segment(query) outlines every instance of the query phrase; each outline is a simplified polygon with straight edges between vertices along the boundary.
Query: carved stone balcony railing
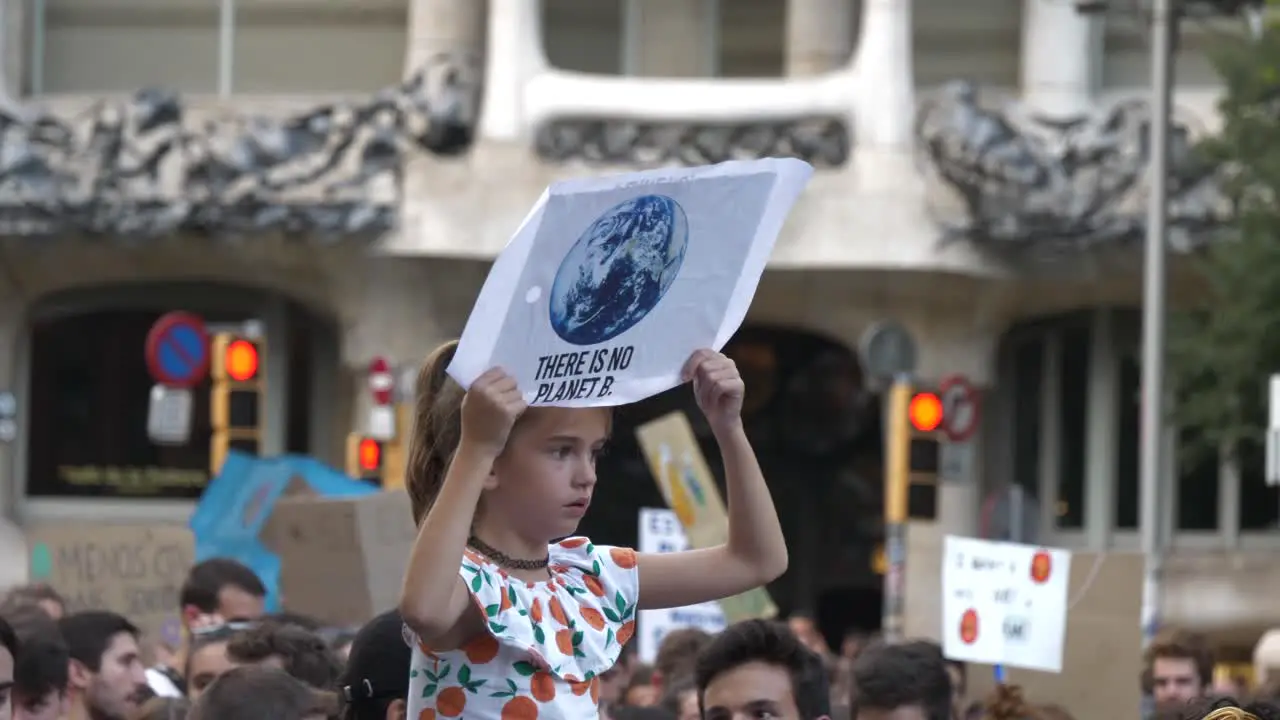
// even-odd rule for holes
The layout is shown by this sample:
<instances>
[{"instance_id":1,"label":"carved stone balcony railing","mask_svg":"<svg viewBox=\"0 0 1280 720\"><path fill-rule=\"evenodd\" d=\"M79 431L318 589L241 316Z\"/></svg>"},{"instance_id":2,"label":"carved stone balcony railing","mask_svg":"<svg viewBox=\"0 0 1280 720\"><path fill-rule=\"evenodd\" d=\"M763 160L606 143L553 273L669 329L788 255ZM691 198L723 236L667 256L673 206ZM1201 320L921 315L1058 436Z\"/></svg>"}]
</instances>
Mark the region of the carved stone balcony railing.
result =
<instances>
[{"instance_id":1,"label":"carved stone balcony railing","mask_svg":"<svg viewBox=\"0 0 1280 720\"><path fill-rule=\"evenodd\" d=\"M153 237L185 232L222 236L273 232L325 238L372 238L393 227L398 213L402 171L406 152L454 154L464 151L473 140L479 87L473 64L440 57L407 82L359 101L335 100L273 113L250 114L242 100L234 110L217 110L162 90L142 90L131 98L98 100L71 110L62 102L0 111L0 236L76 235L127 237Z\"/></svg>"},{"instance_id":2,"label":"carved stone balcony railing","mask_svg":"<svg viewBox=\"0 0 1280 720\"><path fill-rule=\"evenodd\" d=\"M1058 119L1040 117L1013 102L996 111L979 102L977 87L957 81L920 105L916 127L916 144L922 171L935 185L928 194L932 214L949 238L964 238L990 251L1018 253L1029 251L1054 254L1142 241L1147 215L1150 114L1145 100L1124 100L1099 106L1096 114ZM1183 248L1202 242L1230 216L1230 206L1218 190L1218 169L1203 161L1193 150L1194 138L1203 133L1186 111L1176 110L1171 135L1170 224L1174 244Z\"/></svg>"}]
</instances>

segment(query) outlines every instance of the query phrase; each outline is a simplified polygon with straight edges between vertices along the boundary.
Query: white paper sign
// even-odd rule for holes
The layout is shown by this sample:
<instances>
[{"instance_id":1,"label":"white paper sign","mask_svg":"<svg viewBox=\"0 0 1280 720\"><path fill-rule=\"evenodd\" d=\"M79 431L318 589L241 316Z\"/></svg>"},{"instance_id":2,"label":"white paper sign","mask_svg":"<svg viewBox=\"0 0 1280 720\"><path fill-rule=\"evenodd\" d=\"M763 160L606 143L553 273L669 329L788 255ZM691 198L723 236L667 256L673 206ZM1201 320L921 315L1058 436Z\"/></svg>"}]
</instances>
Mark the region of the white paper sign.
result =
<instances>
[{"instance_id":1,"label":"white paper sign","mask_svg":"<svg viewBox=\"0 0 1280 720\"><path fill-rule=\"evenodd\" d=\"M713 601L687 607L640 611L638 619L637 646L638 659L645 663L652 663L656 658L657 650L666 634L673 630L688 627L695 627L711 634L720 633L726 626L726 620L718 602ZM640 509L640 529L637 550L643 553L678 552L688 549L688 542L680 522L672 509Z\"/></svg>"},{"instance_id":2,"label":"white paper sign","mask_svg":"<svg viewBox=\"0 0 1280 720\"><path fill-rule=\"evenodd\" d=\"M614 406L638 401L679 385L681 368L693 351L703 348L721 349L743 321L782 225L814 170L809 164L792 158L729 162L709 167L655 170L605 178L578 179L554 184L543 194L491 269L447 372L465 388L491 367L501 367L516 379L530 404L569 407Z\"/></svg>"},{"instance_id":3,"label":"white paper sign","mask_svg":"<svg viewBox=\"0 0 1280 720\"><path fill-rule=\"evenodd\" d=\"M946 540L942 571L944 592L942 625L945 655L950 659L1010 666L1052 672L1061 672L1066 623L1071 554L1064 550L949 536Z\"/></svg>"}]
</instances>

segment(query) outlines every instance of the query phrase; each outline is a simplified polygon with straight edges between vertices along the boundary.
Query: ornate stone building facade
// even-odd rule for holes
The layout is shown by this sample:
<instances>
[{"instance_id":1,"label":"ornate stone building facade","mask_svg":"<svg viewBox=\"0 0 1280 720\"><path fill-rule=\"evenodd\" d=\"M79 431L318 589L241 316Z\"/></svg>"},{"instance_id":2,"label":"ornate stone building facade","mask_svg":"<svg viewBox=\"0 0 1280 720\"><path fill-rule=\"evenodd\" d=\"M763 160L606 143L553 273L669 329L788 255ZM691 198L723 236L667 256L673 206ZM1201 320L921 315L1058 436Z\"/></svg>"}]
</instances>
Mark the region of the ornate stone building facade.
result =
<instances>
[{"instance_id":1,"label":"ornate stone building facade","mask_svg":"<svg viewBox=\"0 0 1280 720\"><path fill-rule=\"evenodd\" d=\"M960 372L986 388L986 418L972 469L941 487L940 518L916 535L981 532L983 498L1014 481L1030 490L1042 542L1097 549L1135 547L1138 253L1143 221L1147 73L1141 20L1123 16L1082 16L1060 0L868 0L363 0L311 6L262 0L2 0L5 94L0 109L0 386L19 398L19 435L0 447L0 507L22 522L57 517L175 518L186 512L191 492L142 501L73 486L65 469L98 465L199 465L199 457L119 455L136 434L99 432L101 409L135 402L101 388L140 364L140 334L156 313L182 306L218 322L262 319L271 340L267 450L307 452L337 462L343 436L364 417L363 369L375 354L410 364L460 329L490 261L548 182L581 174L769 155L801 156L820 170L783 233L737 349L763 389L761 431L797 557L815 557L819 543L848 544L844 560L799 562L780 591L785 607L820 607L841 587L875 592L866 564L876 531L875 407L852 358L858 335L878 318L897 318L918 337L925 381ZM1280 580L1255 568L1252 551L1274 546L1280 501L1255 472L1232 484L1208 467L1182 470L1169 521L1178 550L1166 611L1212 629L1245 631L1277 620L1258 584ZM1213 127L1218 86L1201 53L1203 30L1190 27L1180 50L1177 124L1182 145ZM1202 243L1222 216L1208 173L1179 152L1173 209L1178 249ZM612 509L595 523L631 542L636 506L657 501L653 492L609 490ZM803 521L822 507L839 507L825 529ZM616 471L643 473L643 464L623 452ZM1174 297L1190 292L1174 264ZM844 392L833 410L821 399Z\"/></svg>"}]
</instances>

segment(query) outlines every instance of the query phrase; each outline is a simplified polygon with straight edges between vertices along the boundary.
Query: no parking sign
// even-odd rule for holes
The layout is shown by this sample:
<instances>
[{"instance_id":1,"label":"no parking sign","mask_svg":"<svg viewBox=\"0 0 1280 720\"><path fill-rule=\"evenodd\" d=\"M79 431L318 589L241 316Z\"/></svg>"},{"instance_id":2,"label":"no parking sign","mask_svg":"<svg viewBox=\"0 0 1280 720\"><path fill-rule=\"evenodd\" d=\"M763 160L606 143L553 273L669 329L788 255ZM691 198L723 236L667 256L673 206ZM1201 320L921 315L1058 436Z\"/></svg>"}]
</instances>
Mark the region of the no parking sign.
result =
<instances>
[{"instance_id":1,"label":"no parking sign","mask_svg":"<svg viewBox=\"0 0 1280 720\"><path fill-rule=\"evenodd\" d=\"M201 383L209 373L210 351L208 335L204 321L198 316L184 312L170 312L159 318L148 333L145 343L145 358L149 372L157 384L150 390L147 428L149 439L158 444L181 445L189 440L191 428L192 400L191 389Z\"/></svg>"}]
</instances>

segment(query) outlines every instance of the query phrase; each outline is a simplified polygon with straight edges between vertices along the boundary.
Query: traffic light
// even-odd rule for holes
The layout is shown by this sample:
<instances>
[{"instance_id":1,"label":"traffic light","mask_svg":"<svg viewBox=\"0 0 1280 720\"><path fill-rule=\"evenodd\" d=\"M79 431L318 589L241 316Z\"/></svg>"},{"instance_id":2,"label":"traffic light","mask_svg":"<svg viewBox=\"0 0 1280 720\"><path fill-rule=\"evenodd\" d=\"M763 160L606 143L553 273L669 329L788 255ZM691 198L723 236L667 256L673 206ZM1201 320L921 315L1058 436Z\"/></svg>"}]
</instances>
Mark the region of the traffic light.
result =
<instances>
[{"instance_id":1,"label":"traffic light","mask_svg":"<svg viewBox=\"0 0 1280 720\"><path fill-rule=\"evenodd\" d=\"M232 333L220 333L214 336L211 346L211 377L210 416L212 431L210 458L210 471L214 476L219 472L229 451L233 450L252 455L260 455L262 439L262 426L265 414L265 379L262 364L266 356L263 340L243 337Z\"/></svg>"},{"instance_id":2,"label":"traffic light","mask_svg":"<svg viewBox=\"0 0 1280 720\"><path fill-rule=\"evenodd\" d=\"M374 483L380 486L384 484L385 452L384 444L376 439L356 433L352 433L348 437L346 452L346 470L348 475L353 478Z\"/></svg>"},{"instance_id":3,"label":"traffic light","mask_svg":"<svg viewBox=\"0 0 1280 720\"><path fill-rule=\"evenodd\" d=\"M914 520L935 520L937 516L937 476L939 468L939 447L938 432L944 420L944 406L939 396L931 392L919 392L912 396L908 414L912 432L909 449L909 473L907 493L907 515Z\"/></svg>"}]
</instances>

